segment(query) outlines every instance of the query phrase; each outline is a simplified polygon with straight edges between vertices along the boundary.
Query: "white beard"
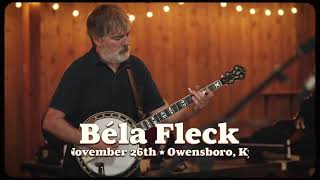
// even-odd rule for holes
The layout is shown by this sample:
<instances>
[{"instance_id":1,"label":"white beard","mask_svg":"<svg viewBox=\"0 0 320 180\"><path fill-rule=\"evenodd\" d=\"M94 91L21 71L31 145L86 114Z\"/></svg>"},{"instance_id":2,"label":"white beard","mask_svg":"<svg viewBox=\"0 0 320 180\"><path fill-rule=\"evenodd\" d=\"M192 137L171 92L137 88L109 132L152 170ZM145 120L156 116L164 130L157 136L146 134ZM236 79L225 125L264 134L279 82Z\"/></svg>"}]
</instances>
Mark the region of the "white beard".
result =
<instances>
[{"instance_id":1,"label":"white beard","mask_svg":"<svg viewBox=\"0 0 320 180\"><path fill-rule=\"evenodd\" d=\"M106 62L110 63L114 63L119 64L125 61L129 58L130 52L129 54L129 49L128 51L122 54L118 53L118 52L110 54L109 53L105 59Z\"/></svg>"},{"instance_id":2,"label":"white beard","mask_svg":"<svg viewBox=\"0 0 320 180\"><path fill-rule=\"evenodd\" d=\"M112 63L119 64L125 61L129 58L130 54L130 49L131 48L127 47L128 48L126 52L123 52L124 49L122 48L121 47L118 51L110 53L109 52L105 52L108 50L103 51L103 49L100 55L103 61L107 62L108 63Z\"/></svg>"},{"instance_id":3,"label":"white beard","mask_svg":"<svg viewBox=\"0 0 320 180\"><path fill-rule=\"evenodd\" d=\"M108 52L110 51L104 47L101 47L97 49L97 53L98 53L102 61L106 62L107 63L119 64L125 61L129 58L130 54L130 47L128 46L126 47L120 48L116 51L112 52Z\"/></svg>"}]
</instances>

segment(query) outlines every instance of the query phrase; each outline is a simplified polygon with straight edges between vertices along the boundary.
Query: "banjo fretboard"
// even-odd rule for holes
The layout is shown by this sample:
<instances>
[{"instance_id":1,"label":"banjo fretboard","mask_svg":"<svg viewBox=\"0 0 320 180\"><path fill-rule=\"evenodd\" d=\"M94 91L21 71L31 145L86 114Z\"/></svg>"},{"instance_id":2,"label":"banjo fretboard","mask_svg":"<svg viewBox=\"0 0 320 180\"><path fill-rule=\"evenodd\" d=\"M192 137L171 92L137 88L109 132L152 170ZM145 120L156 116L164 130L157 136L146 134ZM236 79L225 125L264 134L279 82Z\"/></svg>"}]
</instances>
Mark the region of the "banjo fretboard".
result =
<instances>
[{"instance_id":1,"label":"banjo fretboard","mask_svg":"<svg viewBox=\"0 0 320 180\"><path fill-rule=\"evenodd\" d=\"M136 124L138 128L144 129L145 131L151 129L149 128L155 127L155 124L159 123L166 119L177 112L188 106L193 103L192 96L191 94L190 94L172 104L168 107L161 111L147 118ZM201 89L202 92L206 93L209 91L214 91L218 89L223 86L223 83L219 80L216 81Z\"/></svg>"}]
</instances>

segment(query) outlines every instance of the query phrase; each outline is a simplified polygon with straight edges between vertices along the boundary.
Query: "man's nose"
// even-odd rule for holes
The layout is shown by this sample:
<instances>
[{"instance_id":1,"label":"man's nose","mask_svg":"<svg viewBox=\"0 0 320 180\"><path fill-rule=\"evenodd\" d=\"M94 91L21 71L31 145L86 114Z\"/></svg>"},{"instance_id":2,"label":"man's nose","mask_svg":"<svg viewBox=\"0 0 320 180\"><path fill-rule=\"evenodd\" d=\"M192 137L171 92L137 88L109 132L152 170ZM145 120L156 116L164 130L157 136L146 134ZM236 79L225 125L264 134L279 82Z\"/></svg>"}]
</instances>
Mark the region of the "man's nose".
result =
<instances>
[{"instance_id":1,"label":"man's nose","mask_svg":"<svg viewBox=\"0 0 320 180\"><path fill-rule=\"evenodd\" d=\"M127 45L129 42L129 36L124 36L122 40L122 44L125 45Z\"/></svg>"}]
</instances>

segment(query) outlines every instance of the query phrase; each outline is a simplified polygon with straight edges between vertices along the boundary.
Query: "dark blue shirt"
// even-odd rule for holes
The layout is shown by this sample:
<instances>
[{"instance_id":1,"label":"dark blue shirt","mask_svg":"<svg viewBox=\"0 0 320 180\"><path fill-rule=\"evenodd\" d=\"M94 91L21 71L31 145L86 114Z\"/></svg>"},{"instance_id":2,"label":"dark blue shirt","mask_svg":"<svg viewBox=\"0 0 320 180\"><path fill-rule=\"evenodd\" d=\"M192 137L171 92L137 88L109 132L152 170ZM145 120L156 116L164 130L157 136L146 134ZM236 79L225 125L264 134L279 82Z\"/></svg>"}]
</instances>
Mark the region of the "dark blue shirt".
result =
<instances>
[{"instance_id":1,"label":"dark blue shirt","mask_svg":"<svg viewBox=\"0 0 320 180\"><path fill-rule=\"evenodd\" d=\"M50 107L54 108L63 112L66 114L66 120L76 128L79 128L79 124L86 120L87 118L96 113L104 111L114 111L122 113L137 121L138 117L138 112L134 100L128 75L126 68L129 67L132 69L142 101L144 113L150 112L164 105L165 104L152 78L150 73L144 63L138 58L132 55L130 56L128 60L120 64L120 65L115 73L99 57L94 48L91 49L91 50L81 57L73 62L66 70L51 100ZM73 145L68 145L64 161L64 166L65 170L63 176L78 176L85 175L77 163L75 158L71 156L70 151Z\"/></svg>"},{"instance_id":2,"label":"dark blue shirt","mask_svg":"<svg viewBox=\"0 0 320 180\"><path fill-rule=\"evenodd\" d=\"M144 112L149 112L164 105L164 103L149 71L142 61L135 56L131 55L127 61L121 63L115 74L99 57L94 48L92 49L82 57L72 63L65 72L53 96L50 106L63 112L66 114L66 119L76 127L88 117L96 113L104 111L116 111L125 114L135 120L137 120L138 115L126 67L130 66L133 72L137 85L137 86L142 98Z\"/></svg>"}]
</instances>

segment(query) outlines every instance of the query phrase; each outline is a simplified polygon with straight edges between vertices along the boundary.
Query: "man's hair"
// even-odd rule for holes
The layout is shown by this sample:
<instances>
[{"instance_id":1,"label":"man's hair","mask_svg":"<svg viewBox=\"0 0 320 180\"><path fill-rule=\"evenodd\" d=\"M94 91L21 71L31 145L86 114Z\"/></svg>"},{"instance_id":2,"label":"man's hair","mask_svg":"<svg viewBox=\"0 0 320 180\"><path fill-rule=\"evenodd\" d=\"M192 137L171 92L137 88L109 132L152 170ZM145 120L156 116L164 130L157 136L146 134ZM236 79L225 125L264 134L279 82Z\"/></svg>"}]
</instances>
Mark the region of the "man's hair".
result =
<instances>
[{"instance_id":1,"label":"man's hair","mask_svg":"<svg viewBox=\"0 0 320 180\"><path fill-rule=\"evenodd\" d=\"M113 33L126 33L130 28L130 22L128 16L122 9L115 5L111 5L110 4L106 5L100 5L95 8L89 15L87 19L87 32L94 46L93 40L93 36L101 37L112 34Z\"/></svg>"}]
</instances>

